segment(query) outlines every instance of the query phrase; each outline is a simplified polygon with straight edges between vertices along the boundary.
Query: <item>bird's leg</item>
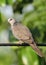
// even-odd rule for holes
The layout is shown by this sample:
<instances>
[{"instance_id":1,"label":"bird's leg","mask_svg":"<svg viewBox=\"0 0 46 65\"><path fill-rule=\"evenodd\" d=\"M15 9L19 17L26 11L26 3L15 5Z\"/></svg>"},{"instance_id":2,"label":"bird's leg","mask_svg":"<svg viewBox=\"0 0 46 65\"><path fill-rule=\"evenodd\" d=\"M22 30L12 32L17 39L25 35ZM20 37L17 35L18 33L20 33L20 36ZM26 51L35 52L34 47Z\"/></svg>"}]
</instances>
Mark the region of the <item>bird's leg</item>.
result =
<instances>
[{"instance_id":1,"label":"bird's leg","mask_svg":"<svg viewBox=\"0 0 46 65\"><path fill-rule=\"evenodd\" d=\"M24 42L20 40L16 42L16 44L20 44L24 43Z\"/></svg>"}]
</instances>

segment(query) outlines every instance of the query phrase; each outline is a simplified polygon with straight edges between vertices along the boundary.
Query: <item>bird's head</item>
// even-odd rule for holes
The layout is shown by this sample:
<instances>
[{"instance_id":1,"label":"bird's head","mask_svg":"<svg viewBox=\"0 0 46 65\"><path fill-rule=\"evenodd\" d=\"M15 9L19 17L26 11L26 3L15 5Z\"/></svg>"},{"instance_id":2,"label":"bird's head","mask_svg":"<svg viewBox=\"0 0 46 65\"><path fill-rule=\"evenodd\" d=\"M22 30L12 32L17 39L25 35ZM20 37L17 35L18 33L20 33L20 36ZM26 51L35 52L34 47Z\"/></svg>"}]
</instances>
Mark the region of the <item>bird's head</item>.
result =
<instances>
[{"instance_id":1,"label":"bird's head","mask_svg":"<svg viewBox=\"0 0 46 65\"><path fill-rule=\"evenodd\" d=\"M16 22L15 19L11 18L10 19L9 17L8 22L12 25Z\"/></svg>"}]
</instances>

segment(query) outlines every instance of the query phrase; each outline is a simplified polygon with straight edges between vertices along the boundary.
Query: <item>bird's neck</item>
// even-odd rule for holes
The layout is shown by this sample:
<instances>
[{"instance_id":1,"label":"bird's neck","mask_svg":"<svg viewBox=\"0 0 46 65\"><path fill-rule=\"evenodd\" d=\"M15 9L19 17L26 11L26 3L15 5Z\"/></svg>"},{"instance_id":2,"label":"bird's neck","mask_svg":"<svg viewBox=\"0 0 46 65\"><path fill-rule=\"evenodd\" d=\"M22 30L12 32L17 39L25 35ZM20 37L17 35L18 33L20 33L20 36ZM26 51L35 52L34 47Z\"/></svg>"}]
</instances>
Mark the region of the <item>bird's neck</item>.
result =
<instances>
[{"instance_id":1,"label":"bird's neck","mask_svg":"<svg viewBox=\"0 0 46 65\"><path fill-rule=\"evenodd\" d=\"M13 25L15 25L19 22L16 21L16 23L15 21Z\"/></svg>"},{"instance_id":2,"label":"bird's neck","mask_svg":"<svg viewBox=\"0 0 46 65\"><path fill-rule=\"evenodd\" d=\"M17 22L14 22L10 25L13 26L17 24Z\"/></svg>"}]
</instances>

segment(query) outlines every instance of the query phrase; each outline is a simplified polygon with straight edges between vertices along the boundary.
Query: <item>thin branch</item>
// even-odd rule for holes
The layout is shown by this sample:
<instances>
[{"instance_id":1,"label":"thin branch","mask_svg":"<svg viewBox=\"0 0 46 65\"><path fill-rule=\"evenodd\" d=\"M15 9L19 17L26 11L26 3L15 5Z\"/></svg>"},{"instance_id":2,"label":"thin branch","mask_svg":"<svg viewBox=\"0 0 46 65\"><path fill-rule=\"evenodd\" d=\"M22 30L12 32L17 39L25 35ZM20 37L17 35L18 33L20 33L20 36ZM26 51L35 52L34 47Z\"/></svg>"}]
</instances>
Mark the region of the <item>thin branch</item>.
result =
<instances>
[{"instance_id":1,"label":"thin branch","mask_svg":"<svg viewBox=\"0 0 46 65\"><path fill-rule=\"evenodd\" d=\"M20 44L10 43L0 43L0 46L29 46L29 44L25 43ZM37 42L37 46L46 46L46 44L44 43L38 44Z\"/></svg>"}]
</instances>

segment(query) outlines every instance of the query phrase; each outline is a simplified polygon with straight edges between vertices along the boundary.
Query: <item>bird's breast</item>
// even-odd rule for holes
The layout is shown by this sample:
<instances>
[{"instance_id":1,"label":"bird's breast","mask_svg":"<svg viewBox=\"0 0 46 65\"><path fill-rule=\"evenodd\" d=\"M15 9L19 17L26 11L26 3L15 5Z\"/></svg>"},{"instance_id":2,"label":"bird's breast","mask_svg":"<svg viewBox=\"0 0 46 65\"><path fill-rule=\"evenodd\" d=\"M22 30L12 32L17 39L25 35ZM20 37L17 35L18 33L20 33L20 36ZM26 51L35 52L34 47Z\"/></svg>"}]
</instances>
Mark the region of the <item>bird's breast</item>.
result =
<instances>
[{"instance_id":1,"label":"bird's breast","mask_svg":"<svg viewBox=\"0 0 46 65\"><path fill-rule=\"evenodd\" d=\"M16 28L12 27L12 32L15 38L19 39L18 34L18 32Z\"/></svg>"}]
</instances>

